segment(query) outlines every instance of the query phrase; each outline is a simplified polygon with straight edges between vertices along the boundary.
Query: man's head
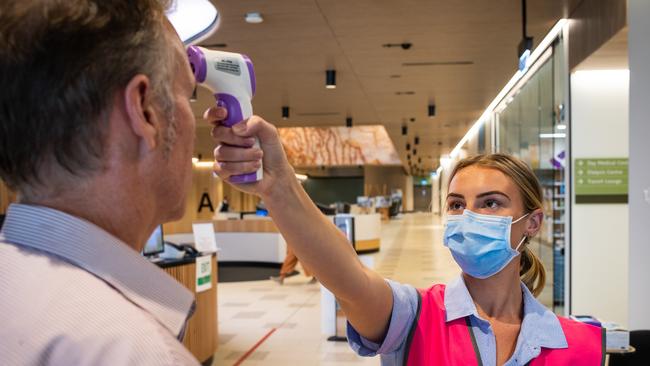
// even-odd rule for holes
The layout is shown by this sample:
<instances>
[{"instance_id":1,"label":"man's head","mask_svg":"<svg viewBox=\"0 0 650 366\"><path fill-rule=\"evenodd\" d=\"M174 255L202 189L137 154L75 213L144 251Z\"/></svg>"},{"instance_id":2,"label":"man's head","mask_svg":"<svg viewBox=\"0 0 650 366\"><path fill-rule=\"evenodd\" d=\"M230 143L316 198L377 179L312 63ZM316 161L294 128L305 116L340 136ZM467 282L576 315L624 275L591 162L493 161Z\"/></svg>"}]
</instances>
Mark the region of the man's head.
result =
<instances>
[{"instance_id":1,"label":"man's head","mask_svg":"<svg viewBox=\"0 0 650 366\"><path fill-rule=\"evenodd\" d=\"M36 202L48 199L69 191L112 169L122 171L128 167L144 176L158 175L158 185L150 188L158 194L162 205L174 212L159 215L159 219L173 219L182 213L182 202L191 178L191 157L194 139L194 120L188 101L193 89L193 78L181 43L165 17L163 4L155 0L123 0L119 1L81 0L26 0L0 3L0 134L0 178L29 201Z\"/></svg>"}]
</instances>

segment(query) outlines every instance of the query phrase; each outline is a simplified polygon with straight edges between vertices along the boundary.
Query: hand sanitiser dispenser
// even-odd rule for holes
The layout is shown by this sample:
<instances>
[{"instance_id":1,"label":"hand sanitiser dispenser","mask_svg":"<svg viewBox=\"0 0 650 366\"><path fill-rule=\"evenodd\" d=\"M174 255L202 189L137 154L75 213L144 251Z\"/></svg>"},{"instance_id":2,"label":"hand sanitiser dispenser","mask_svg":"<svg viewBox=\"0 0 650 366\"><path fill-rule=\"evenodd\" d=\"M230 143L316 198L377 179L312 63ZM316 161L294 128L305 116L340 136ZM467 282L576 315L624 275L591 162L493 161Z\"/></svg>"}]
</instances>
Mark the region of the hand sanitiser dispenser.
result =
<instances>
[{"instance_id":1,"label":"hand sanitiser dispenser","mask_svg":"<svg viewBox=\"0 0 650 366\"><path fill-rule=\"evenodd\" d=\"M190 46L187 51L190 63L197 83L204 85L214 94L218 106L226 108L228 114L226 119L222 122L224 126L231 127L238 122L246 120L252 116L252 106L251 101L255 93L256 84L254 70L252 62L248 57L242 54L213 50L195 46ZM261 180L263 170L261 166L256 173L233 176L229 180L234 183L251 183ZM255 147L259 147L259 140L255 139Z\"/></svg>"}]
</instances>

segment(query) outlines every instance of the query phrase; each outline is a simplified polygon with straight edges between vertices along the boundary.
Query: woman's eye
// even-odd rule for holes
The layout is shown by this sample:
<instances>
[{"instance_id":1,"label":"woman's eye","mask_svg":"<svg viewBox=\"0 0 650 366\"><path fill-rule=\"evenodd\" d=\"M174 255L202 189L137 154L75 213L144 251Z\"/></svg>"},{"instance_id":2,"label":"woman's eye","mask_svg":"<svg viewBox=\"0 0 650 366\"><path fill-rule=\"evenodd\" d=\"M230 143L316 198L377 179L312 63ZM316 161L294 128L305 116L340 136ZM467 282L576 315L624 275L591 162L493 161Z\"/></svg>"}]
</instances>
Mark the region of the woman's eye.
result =
<instances>
[{"instance_id":1,"label":"woman's eye","mask_svg":"<svg viewBox=\"0 0 650 366\"><path fill-rule=\"evenodd\" d=\"M499 208L500 206L499 202L495 200L488 200L485 202L485 206L488 208L493 209Z\"/></svg>"},{"instance_id":2,"label":"woman's eye","mask_svg":"<svg viewBox=\"0 0 650 366\"><path fill-rule=\"evenodd\" d=\"M452 211L456 211L464 209L463 208L463 206L461 202L453 202L448 205L448 210Z\"/></svg>"}]
</instances>

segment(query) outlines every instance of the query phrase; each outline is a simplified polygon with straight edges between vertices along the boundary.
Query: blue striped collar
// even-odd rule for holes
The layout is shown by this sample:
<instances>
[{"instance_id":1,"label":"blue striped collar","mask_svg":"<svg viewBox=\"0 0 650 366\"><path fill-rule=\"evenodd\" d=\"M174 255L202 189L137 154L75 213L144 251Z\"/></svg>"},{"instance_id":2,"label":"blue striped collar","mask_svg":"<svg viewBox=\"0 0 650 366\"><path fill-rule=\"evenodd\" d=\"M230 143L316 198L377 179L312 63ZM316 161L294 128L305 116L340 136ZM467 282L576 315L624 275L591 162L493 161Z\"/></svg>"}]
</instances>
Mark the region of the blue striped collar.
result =
<instances>
[{"instance_id":1,"label":"blue striped collar","mask_svg":"<svg viewBox=\"0 0 650 366\"><path fill-rule=\"evenodd\" d=\"M524 316L521 327L518 343L522 342L526 342L528 347L532 349L539 349L540 347L551 348L567 348L568 344L560 323L556 315L551 311L538 302L525 285L521 283L524 305ZM446 321L448 322L471 315L485 324L489 326L488 322L480 317L474 303L462 277L462 275L445 288L445 292L444 301L446 313Z\"/></svg>"},{"instance_id":2,"label":"blue striped collar","mask_svg":"<svg viewBox=\"0 0 650 366\"><path fill-rule=\"evenodd\" d=\"M95 225L77 217L49 208L33 205L13 204L9 207L2 231L5 241L15 245L27 247L54 255L93 274L114 288L134 304L148 312L173 334L179 336L183 333L186 323L194 308L194 299L192 294L183 286L121 241Z\"/></svg>"}]
</instances>

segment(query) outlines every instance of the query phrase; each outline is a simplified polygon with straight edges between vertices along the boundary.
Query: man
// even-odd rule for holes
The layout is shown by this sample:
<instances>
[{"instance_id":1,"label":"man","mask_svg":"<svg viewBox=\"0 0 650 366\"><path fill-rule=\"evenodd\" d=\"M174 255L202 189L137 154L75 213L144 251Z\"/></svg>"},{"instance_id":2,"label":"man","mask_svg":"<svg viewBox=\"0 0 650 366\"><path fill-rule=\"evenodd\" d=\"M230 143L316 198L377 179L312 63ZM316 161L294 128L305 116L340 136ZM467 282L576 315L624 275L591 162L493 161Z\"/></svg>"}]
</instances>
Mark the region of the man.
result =
<instances>
[{"instance_id":1,"label":"man","mask_svg":"<svg viewBox=\"0 0 650 366\"><path fill-rule=\"evenodd\" d=\"M164 15L164 7L154 0L35 0L0 2L0 178L19 195L19 203L9 207L0 240L0 365L180 365L198 363L179 341L193 310L192 294L138 254L156 225L182 217L185 197L191 182L191 158L194 142L194 119L189 102L195 84L183 46Z\"/></svg>"}]
</instances>

